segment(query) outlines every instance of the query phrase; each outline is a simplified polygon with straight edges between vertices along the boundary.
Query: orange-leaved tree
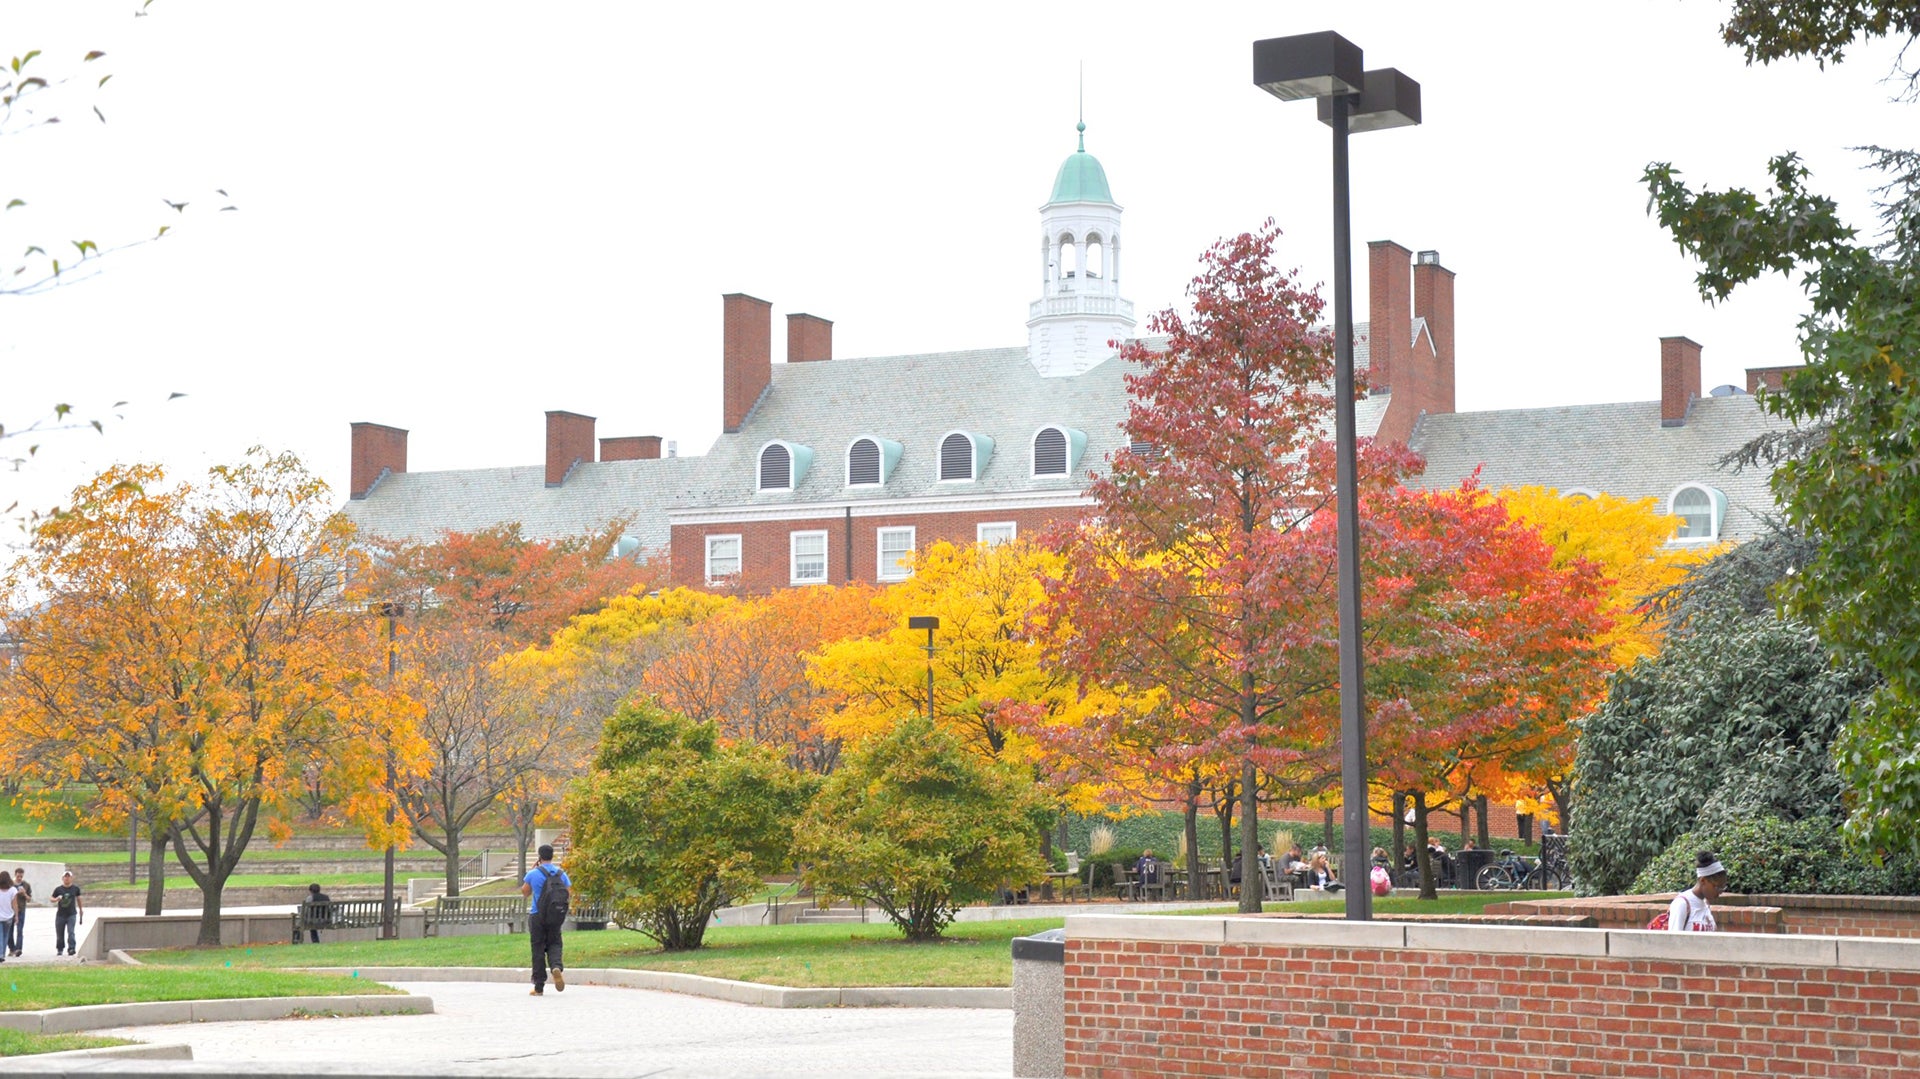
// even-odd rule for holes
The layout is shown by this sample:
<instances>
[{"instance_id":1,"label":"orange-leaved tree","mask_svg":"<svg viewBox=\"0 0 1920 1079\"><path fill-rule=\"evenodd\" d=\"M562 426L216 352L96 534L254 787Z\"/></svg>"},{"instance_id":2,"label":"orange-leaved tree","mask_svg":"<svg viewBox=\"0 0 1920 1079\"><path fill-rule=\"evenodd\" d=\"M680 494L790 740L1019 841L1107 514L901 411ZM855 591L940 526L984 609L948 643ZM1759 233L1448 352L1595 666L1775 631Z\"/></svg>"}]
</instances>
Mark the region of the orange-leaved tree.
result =
<instances>
[{"instance_id":1,"label":"orange-leaved tree","mask_svg":"<svg viewBox=\"0 0 1920 1079\"><path fill-rule=\"evenodd\" d=\"M328 488L292 457L255 450L241 464L213 468L204 483L168 487L158 468L115 468L75 492L73 510L38 524L31 545L8 574L8 596L23 654L7 680L4 758L11 772L46 786L84 780L100 784L105 811L141 813L169 839L178 862L203 893L200 943L218 944L222 890L261 823L284 830L308 765L343 744L391 741L408 753L402 770L416 767L405 707L397 707L372 676L377 641L341 581L353 556L351 525L334 512ZM364 820L376 831L385 816L378 798L356 804Z\"/></svg>"},{"instance_id":2,"label":"orange-leaved tree","mask_svg":"<svg viewBox=\"0 0 1920 1079\"><path fill-rule=\"evenodd\" d=\"M1375 762L1377 784L1412 795L1423 897L1433 897L1432 869L1426 854L1428 792L1504 794L1513 761L1553 752L1551 747L1572 742L1572 722L1598 693L1610 665L1601 638L1612 626L1601 567L1580 558L1557 562L1553 548L1530 526L1511 517L1505 505L1469 482L1458 489L1438 491L1393 490L1369 497L1365 510L1369 536L1362 555L1370 756Z\"/></svg>"},{"instance_id":3,"label":"orange-leaved tree","mask_svg":"<svg viewBox=\"0 0 1920 1079\"><path fill-rule=\"evenodd\" d=\"M622 530L616 521L598 534L554 540L528 539L517 523L470 533L447 533L431 543L379 541L370 544L375 565L364 586L367 594L401 612L396 633L396 687L417 705L429 768L425 774L399 786L415 835L443 855L448 895L458 895L463 835L481 815L498 809L508 792L539 792L526 778L541 768L571 769L578 755L564 748L579 733L553 713L516 703L500 663L509 654L547 639L571 617L596 611L613 595L654 582L658 569L614 554Z\"/></svg>"}]
</instances>

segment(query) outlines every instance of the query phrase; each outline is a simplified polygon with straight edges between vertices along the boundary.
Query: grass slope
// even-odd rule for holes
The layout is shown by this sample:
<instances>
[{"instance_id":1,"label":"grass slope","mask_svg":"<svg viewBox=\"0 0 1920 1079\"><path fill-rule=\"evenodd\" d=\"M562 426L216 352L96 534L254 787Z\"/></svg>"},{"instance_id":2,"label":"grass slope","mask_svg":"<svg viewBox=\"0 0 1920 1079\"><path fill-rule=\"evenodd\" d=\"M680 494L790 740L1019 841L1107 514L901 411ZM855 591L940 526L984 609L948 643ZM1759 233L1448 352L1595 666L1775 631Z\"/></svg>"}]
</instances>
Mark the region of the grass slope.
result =
<instances>
[{"instance_id":1,"label":"grass slope","mask_svg":"<svg viewBox=\"0 0 1920 1079\"><path fill-rule=\"evenodd\" d=\"M260 969L226 969L223 961L198 969L108 965L28 967L0 978L0 1011L27 1011L70 1006L151 1001L252 998L290 996L333 996L398 992L380 984L356 978Z\"/></svg>"},{"instance_id":2,"label":"grass slope","mask_svg":"<svg viewBox=\"0 0 1920 1079\"><path fill-rule=\"evenodd\" d=\"M0 1057L20 1056L131 1044L136 1044L126 1039L72 1033L47 1035L0 1029Z\"/></svg>"}]
</instances>

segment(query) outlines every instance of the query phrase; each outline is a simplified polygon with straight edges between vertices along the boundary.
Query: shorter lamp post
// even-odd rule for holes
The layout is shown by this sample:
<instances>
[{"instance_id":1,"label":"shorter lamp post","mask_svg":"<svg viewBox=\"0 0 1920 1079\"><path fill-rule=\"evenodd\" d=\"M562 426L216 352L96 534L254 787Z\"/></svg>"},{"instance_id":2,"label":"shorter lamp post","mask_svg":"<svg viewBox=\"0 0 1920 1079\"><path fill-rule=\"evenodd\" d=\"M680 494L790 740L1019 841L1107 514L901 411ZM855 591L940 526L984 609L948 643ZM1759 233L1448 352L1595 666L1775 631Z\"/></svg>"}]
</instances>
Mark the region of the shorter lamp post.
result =
<instances>
[{"instance_id":1,"label":"shorter lamp post","mask_svg":"<svg viewBox=\"0 0 1920 1079\"><path fill-rule=\"evenodd\" d=\"M934 644L934 632L940 627L940 619L936 616L909 616L908 629L923 629L927 631L927 642L925 649L927 656L927 690L926 694L927 716L930 725L934 719L934 677L933 668Z\"/></svg>"},{"instance_id":2,"label":"shorter lamp post","mask_svg":"<svg viewBox=\"0 0 1920 1079\"><path fill-rule=\"evenodd\" d=\"M390 735L386 749L386 790L387 796L386 821L389 831L389 841L384 854L384 879L381 939L397 939L397 907L395 899L395 869L396 849L391 837L391 830L397 818L393 800L397 795L397 764ZM404 605L396 602L384 601L368 605L369 612L384 618L386 623L386 686L391 691L396 673L397 657L395 643L397 619L405 613Z\"/></svg>"}]
</instances>

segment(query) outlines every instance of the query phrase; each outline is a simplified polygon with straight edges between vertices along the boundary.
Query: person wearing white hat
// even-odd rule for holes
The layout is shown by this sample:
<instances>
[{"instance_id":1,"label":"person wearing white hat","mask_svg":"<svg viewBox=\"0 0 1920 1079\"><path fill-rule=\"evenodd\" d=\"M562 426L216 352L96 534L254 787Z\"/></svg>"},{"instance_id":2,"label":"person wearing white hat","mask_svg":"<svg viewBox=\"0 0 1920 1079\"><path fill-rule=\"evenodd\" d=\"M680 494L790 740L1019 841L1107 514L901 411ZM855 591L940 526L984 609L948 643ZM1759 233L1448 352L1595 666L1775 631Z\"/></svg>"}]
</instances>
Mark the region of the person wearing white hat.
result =
<instances>
[{"instance_id":1,"label":"person wearing white hat","mask_svg":"<svg viewBox=\"0 0 1920 1079\"><path fill-rule=\"evenodd\" d=\"M1678 894L1669 906L1667 930L1672 931L1717 931L1710 903L1725 891L1728 879L1728 871L1713 851L1702 850L1696 856L1696 883L1694 887Z\"/></svg>"}]
</instances>

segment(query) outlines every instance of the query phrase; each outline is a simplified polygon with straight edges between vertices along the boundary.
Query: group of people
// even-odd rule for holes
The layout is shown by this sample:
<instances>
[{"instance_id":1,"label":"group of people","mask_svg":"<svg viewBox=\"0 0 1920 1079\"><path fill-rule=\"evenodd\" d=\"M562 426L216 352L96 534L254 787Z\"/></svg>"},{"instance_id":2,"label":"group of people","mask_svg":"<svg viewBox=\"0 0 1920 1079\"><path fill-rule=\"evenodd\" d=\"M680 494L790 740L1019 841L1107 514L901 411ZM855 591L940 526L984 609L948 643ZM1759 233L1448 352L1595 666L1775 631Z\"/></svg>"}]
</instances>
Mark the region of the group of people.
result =
<instances>
[{"instance_id":1,"label":"group of people","mask_svg":"<svg viewBox=\"0 0 1920 1079\"><path fill-rule=\"evenodd\" d=\"M1296 845L1280 858L1279 872L1294 878L1296 886L1318 891L1337 892L1344 890L1325 847L1316 847L1308 858L1304 859ZM1150 887L1162 884L1163 864L1149 847L1137 858L1132 867L1134 882ZM1239 885L1242 880L1242 852L1236 850L1228 864L1227 879L1230 885ZM1262 844L1256 844L1256 858L1263 875L1274 871L1274 859ZM1384 851L1375 851L1383 857Z\"/></svg>"},{"instance_id":2,"label":"group of people","mask_svg":"<svg viewBox=\"0 0 1920 1079\"><path fill-rule=\"evenodd\" d=\"M24 929L27 907L33 902L33 890L24 867L17 867L11 874L0 869L0 963L9 958L22 958L24 953ZM75 884L72 872L63 873L61 885L53 889L50 899L55 911L56 955L77 955L76 927L84 914L81 887Z\"/></svg>"}]
</instances>

